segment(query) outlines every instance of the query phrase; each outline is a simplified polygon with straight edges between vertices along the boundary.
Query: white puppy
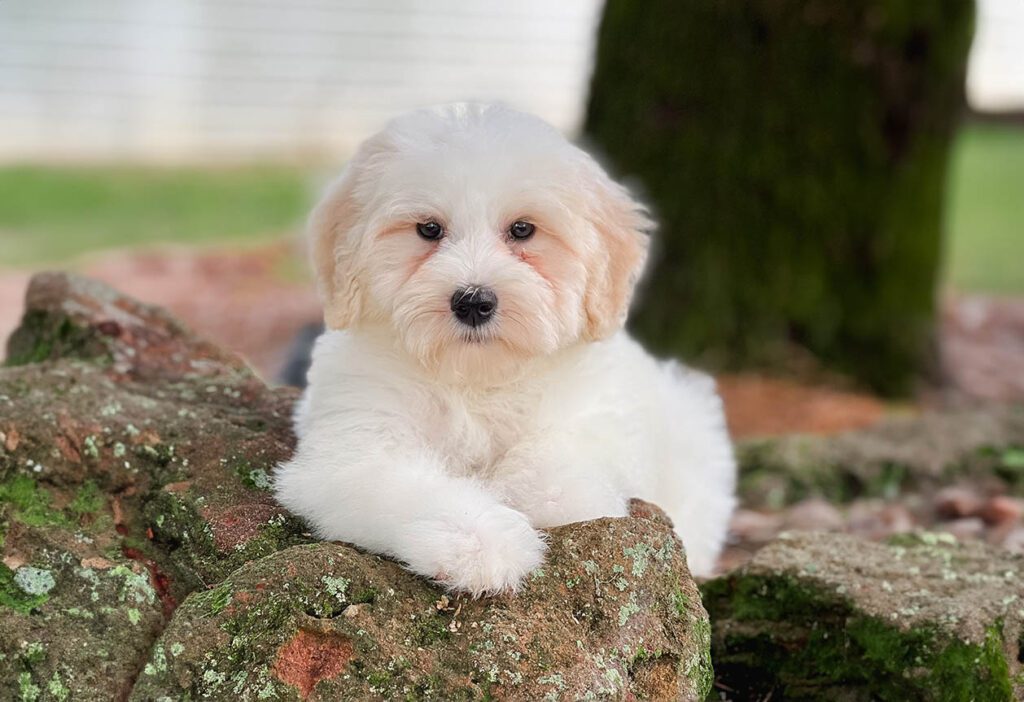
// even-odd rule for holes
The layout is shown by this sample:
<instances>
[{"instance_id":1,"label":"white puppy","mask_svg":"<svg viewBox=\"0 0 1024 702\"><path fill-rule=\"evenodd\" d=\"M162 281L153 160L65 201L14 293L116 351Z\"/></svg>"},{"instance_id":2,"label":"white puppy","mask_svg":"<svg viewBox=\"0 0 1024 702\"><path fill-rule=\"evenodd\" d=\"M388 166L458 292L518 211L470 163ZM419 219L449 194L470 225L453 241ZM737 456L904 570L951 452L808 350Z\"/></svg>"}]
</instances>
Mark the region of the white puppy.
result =
<instances>
[{"instance_id":1,"label":"white puppy","mask_svg":"<svg viewBox=\"0 0 1024 702\"><path fill-rule=\"evenodd\" d=\"M708 574L720 549L734 501L735 466L719 400L710 377L651 357L621 329L645 256L649 223L642 208L587 155L537 118L498 106L456 105L410 113L397 119L363 145L311 216L313 256L329 329L316 343L308 388L295 414L299 443L295 457L278 468L275 492L285 506L308 520L321 538L346 541L405 562L411 570L454 589L479 595L513 588L542 562L546 543L536 528L625 514L631 496L655 502L672 517L695 574Z\"/></svg>"}]
</instances>

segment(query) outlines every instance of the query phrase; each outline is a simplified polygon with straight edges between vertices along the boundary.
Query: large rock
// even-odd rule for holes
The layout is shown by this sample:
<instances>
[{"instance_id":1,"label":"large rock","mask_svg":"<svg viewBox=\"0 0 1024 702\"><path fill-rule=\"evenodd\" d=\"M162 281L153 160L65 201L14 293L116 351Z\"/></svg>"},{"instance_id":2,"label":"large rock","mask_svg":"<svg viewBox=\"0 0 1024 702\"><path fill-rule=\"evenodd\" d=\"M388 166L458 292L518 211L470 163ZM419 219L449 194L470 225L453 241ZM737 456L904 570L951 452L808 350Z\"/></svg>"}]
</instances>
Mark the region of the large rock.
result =
<instances>
[{"instance_id":1,"label":"large rock","mask_svg":"<svg viewBox=\"0 0 1024 702\"><path fill-rule=\"evenodd\" d=\"M903 536L888 544L867 543L848 536L808 533L787 535L758 553L749 564L704 586L704 600L713 622L713 654L719 685L735 699L838 700L946 700L1005 701L1024 697L1024 559L980 544L960 544L949 536L926 533Z\"/></svg>"},{"instance_id":2,"label":"large rock","mask_svg":"<svg viewBox=\"0 0 1024 702\"><path fill-rule=\"evenodd\" d=\"M187 700L232 695L232 699L339 700L402 699L472 700L479 699L652 699L656 700L703 699L712 684L708 649L709 625L675 537L667 526L643 519L607 519L551 530L548 564L534 573L521 592L484 601L450 598L392 563L336 544L297 546L240 568L213 590L195 594L182 605L158 644L134 691L133 700Z\"/></svg>"},{"instance_id":3,"label":"large rock","mask_svg":"<svg viewBox=\"0 0 1024 702\"><path fill-rule=\"evenodd\" d=\"M710 687L709 625L678 542L654 508L635 518L579 524L552 531L550 559L518 595L472 602L452 597L389 562L338 544L314 544L301 524L275 504L269 492L271 469L293 450L290 415L294 392L267 388L239 359L192 335L162 310L130 300L97 283L60 273L33 278L22 327L10 339L7 364L0 376L0 699L57 700L161 699L452 699L503 695L510 699L699 699Z\"/></svg>"},{"instance_id":4,"label":"large rock","mask_svg":"<svg viewBox=\"0 0 1024 702\"><path fill-rule=\"evenodd\" d=\"M216 581L248 559L304 541L300 527L272 502L266 489L271 466L288 455L294 442L288 422L293 393L268 390L239 360L194 337L161 310L138 303L92 281L48 273L32 280L22 327L10 339L7 368L0 371L0 540L3 544L0 591L0 699L110 700L126 697L153 643L177 604L191 591Z\"/></svg>"},{"instance_id":5,"label":"large rock","mask_svg":"<svg viewBox=\"0 0 1024 702\"><path fill-rule=\"evenodd\" d=\"M20 365L58 359L79 358L102 361L118 376L125 375L138 378L219 375L233 371L248 374L245 364L239 358L192 334L162 308L145 304L123 295L99 282L65 273L42 273L33 277L26 295L25 310L20 326L8 339L6 365Z\"/></svg>"}]
</instances>

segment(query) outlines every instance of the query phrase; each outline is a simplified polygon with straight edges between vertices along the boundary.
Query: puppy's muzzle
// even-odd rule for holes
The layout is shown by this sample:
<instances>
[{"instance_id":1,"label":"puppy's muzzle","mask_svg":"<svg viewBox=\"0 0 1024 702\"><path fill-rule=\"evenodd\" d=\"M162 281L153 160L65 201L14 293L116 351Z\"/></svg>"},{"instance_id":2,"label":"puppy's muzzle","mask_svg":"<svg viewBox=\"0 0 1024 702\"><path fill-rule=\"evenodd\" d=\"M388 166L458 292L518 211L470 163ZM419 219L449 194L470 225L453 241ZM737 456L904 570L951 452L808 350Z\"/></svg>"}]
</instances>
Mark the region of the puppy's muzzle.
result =
<instances>
[{"instance_id":1,"label":"puppy's muzzle","mask_svg":"<svg viewBox=\"0 0 1024 702\"><path fill-rule=\"evenodd\" d=\"M456 290L451 299L451 309L456 319L461 323L473 328L478 327L488 322L493 316L497 307L498 296L490 288L472 286Z\"/></svg>"}]
</instances>

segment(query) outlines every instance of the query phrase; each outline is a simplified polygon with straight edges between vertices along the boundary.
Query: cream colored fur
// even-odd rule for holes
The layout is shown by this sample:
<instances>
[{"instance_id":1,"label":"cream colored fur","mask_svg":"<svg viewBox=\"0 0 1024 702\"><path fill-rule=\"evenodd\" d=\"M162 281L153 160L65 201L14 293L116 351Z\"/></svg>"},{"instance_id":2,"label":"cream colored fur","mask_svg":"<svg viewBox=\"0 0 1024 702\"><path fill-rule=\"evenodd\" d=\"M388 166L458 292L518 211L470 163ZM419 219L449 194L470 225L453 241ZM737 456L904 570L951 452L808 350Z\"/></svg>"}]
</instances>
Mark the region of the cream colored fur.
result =
<instances>
[{"instance_id":1,"label":"cream colored fur","mask_svg":"<svg viewBox=\"0 0 1024 702\"><path fill-rule=\"evenodd\" d=\"M735 466L719 400L710 377L651 357L621 329L646 255L648 221L643 209L588 156L539 119L503 107L460 104L411 113L396 120L363 146L311 216L312 252L329 331L317 342L307 390L295 415L300 442L295 457L276 471L278 500L309 521L321 538L343 540L399 559L414 571L458 590L480 595L514 588L542 561L545 545L538 528L598 517L624 515L630 496L657 502L672 516L695 574L708 574L720 549L734 501ZM472 329L454 319L449 301L457 288L486 285L498 295L496 314L488 324ZM416 225L427 220L442 224L445 236L433 242L418 235ZM537 227L532 237L520 242L507 234L514 221L528 221Z\"/></svg>"}]
</instances>

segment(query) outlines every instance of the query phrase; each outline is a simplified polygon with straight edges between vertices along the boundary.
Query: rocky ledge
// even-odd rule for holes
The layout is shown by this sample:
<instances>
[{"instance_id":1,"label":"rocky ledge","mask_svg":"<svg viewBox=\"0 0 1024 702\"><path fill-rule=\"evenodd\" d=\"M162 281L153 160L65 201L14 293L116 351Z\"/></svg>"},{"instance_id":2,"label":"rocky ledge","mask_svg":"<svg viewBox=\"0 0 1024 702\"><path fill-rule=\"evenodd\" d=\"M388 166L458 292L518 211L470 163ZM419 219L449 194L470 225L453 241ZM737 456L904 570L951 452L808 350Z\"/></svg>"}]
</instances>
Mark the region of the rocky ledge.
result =
<instances>
[{"instance_id":1,"label":"rocky ledge","mask_svg":"<svg viewBox=\"0 0 1024 702\"><path fill-rule=\"evenodd\" d=\"M680 545L656 508L638 504L635 517L576 524L549 531L550 557L518 594L477 601L451 596L388 561L340 544L314 543L300 523L275 504L268 491L273 466L292 451L289 416L295 393L267 387L238 359L191 334L162 310L136 302L94 282L63 274L44 274L32 279L22 325L8 342L7 362L0 375L0 700L220 700L703 699L711 688L710 627Z\"/></svg>"},{"instance_id":2,"label":"rocky ledge","mask_svg":"<svg viewBox=\"0 0 1024 702\"><path fill-rule=\"evenodd\" d=\"M713 623L713 655L720 689L733 700L935 700L993 702L1024 698L1024 558L977 542L961 543L948 534L922 533L900 535L881 545L845 535L818 533L784 534L736 571L703 585L704 601Z\"/></svg>"}]
</instances>

